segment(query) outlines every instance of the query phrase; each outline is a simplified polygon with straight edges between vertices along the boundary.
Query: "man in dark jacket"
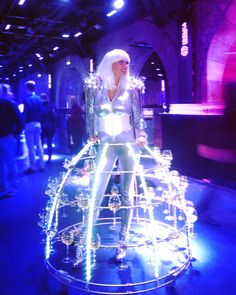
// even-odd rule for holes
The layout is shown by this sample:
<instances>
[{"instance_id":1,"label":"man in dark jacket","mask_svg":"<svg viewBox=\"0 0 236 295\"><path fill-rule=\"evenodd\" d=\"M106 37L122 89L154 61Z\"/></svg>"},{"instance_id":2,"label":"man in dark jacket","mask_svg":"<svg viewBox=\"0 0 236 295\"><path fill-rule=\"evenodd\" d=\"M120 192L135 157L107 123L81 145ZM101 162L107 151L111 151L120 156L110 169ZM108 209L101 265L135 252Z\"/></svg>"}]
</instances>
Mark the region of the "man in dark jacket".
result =
<instances>
[{"instance_id":1,"label":"man in dark jacket","mask_svg":"<svg viewBox=\"0 0 236 295\"><path fill-rule=\"evenodd\" d=\"M9 85L1 84L0 87L0 197L15 194L17 190L18 186L18 174L16 162L16 137L20 134L24 127L23 119L19 110L15 102L11 98L11 94Z\"/></svg>"},{"instance_id":2,"label":"man in dark jacket","mask_svg":"<svg viewBox=\"0 0 236 295\"><path fill-rule=\"evenodd\" d=\"M36 83L33 81L27 81L25 85L26 85L27 95L23 102L24 108L23 112L25 121L25 133L26 143L28 148L29 162L30 166L28 168L25 172L27 174L33 173L38 170L43 171L45 167L43 150L41 138L41 126L42 106L42 102L39 96L35 94L35 87ZM35 148L36 146L39 163L37 168L37 166Z\"/></svg>"}]
</instances>

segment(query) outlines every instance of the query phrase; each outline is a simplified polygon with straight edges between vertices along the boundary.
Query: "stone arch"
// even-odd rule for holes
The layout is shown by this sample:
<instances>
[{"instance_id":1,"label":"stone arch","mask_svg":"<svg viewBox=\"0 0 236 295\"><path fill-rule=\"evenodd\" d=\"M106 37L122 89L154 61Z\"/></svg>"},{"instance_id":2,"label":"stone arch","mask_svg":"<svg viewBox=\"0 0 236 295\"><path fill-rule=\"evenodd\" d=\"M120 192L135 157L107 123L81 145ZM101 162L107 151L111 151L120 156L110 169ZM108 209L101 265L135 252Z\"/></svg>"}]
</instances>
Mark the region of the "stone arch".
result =
<instances>
[{"instance_id":1,"label":"stone arch","mask_svg":"<svg viewBox=\"0 0 236 295\"><path fill-rule=\"evenodd\" d=\"M76 96L79 101L79 97L80 89L82 86L82 80L79 73L77 69L73 68L69 68L64 70L61 76L60 86L59 90L59 94L58 107L60 108L64 108L68 107L68 96L72 95Z\"/></svg>"},{"instance_id":2,"label":"stone arch","mask_svg":"<svg viewBox=\"0 0 236 295\"><path fill-rule=\"evenodd\" d=\"M105 37L96 44L95 52L99 61L105 52L115 48L121 48L127 51L132 56L131 67L131 71L135 74L139 75L146 61L154 51L158 54L163 65L166 75L168 83L169 97L169 102L178 102L178 67L176 47L173 41L163 30L154 24L148 18L143 20L135 22L135 23L116 32L112 33ZM135 47L134 45L140 42L143 42L149 45L149 47Z\"/></svg>"},{"instance_id":3,"label":"stone arch","mask_svg":"<svg viewBox=\"0 0 236 295\"><path fill-rule=\"evenodd\" d=\"M236 81L236 75L235 77L236 69L236 17L235 19L236 11L236 0L232 0L231 4L227 10L219 27L212 40L208 51L207 62L207 94L206 101L209 103L220 104L224 103L223 94L224 89L224 85L229 82Z\"/></svg>"}]
</instances>

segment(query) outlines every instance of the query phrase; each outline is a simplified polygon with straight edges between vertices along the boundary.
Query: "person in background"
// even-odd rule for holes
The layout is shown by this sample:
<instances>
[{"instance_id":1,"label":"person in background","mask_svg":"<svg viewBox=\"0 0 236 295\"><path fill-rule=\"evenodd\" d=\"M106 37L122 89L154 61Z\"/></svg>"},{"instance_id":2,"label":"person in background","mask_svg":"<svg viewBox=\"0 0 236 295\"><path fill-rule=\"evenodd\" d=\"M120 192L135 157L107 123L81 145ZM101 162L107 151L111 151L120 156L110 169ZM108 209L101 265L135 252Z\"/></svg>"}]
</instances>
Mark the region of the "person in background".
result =
<instances>
[{"instance_id":1,"label":"person in background","mask_svg":"<svg viewBox=\"0 0 236 295\"><path fill-rule=\"evenodd\" d=\"M133 155L139 156L139 148L147 144L147 136L144 130L144 122L141 105L141 94L144 89L144 85L140 78L130 77L129 70L130 57L126 52L120 49L115 49L106 53L98 67L96 75L88 77L85 81L86 115L86 125L89 138L91 142L99 142L98 147L98 152L96 158L96 167L102 167L103 171L112 171L115 163L118 163L120 171L127 171L121 174L120 185L120 190L121 206L127 207L120 210L120 226L118 246L116 250L116 260L120 261L126 254L130 225L132 217L132 211L131 207L133 203L135 174L136 160ZM88 221L88 240L91 225L95 225L106 188L110 178L110 173L99 173L101 168L96 170L94 180L99 179L99 183L93 182L91 193L91 202Z\"/></svg>"},{"instance_id":2,"label":"person in background","mask_svg":"<svg viewBox=\"0 0 236 295\"><path fill-rule=\"evenodd\" d=\"M56 119L55 110L51 103L49 102L48 97L46 93L41 93L40 95L43 103L42 108L41 125L42 131L41 136L43 145L46 141L47 147L47 154L48 156L47 163L50 164L53 150L52 144L54 135L55 133Z\"/></svg>"},{"instance_id":3,"label":"person in background","mask_svg":"<svg viewBox=\"0 0 236 295\"><path fill-rule=\"evenodd\" d=\"M45 169L44 156L41 139L41 127L42 105L42 101L39 96L35 94L35 88L36 82L31 80L26 82L25 87L26 85L27 97L24 99L23 104L24 106L23 113L25 121L25 137L28 150L29 160L29 167L23 173L27 174L35 173L37 170L42 171ZM36 146L37 151L37 155L39 159L39 165L37 165L35 148Z\"/></svg>"},{"instance_id":4,"label":"person in background","mask_svg":"<svg viewBox=\"0 0 236 295\"><path fill-rule=\"evenodd\" d=\"M18 187L18 173L16 159L16 138L22 131L24 127L24 123L23 118L16 104L12 99L12 94L10 86L7 84L0 84L0 196L10 196L14 195L17 191Z\"/></svg>"},{"instance_id":5,"label":"person in background","mask_svg":"<svg viewBox=\"0 0 236 295\"><path fill-rule=\"evenodd\" d=\"M70 107L68 112L66 116L67 122L67 126L69 142L71 153L74 154L78 153L82 146L84 130L84 120L83 111L79 104L78 103L76 96L71 95L69 98L69 103Z\"/></svg>"}]
</instances>

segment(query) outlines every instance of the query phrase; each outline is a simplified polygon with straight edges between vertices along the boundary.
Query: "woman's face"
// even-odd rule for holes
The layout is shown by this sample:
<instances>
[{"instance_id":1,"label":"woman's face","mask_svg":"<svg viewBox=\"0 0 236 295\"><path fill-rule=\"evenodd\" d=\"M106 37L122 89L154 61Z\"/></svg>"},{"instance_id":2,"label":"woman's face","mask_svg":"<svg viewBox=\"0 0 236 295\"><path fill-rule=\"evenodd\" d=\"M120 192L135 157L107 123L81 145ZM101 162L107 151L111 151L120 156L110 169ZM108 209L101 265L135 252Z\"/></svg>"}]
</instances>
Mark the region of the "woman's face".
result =
<instances>
[{"instance_id":1,"label":"woman's face","mask_svg":"<svg viewBox=\"0 0 236 295\"><path fill-rule=\"evenodd\" d=\"M112 66L112 70L114 75L116 79L119 79L126 74L127 70L129 66L129 62L125 60L120 60L118 61L113 63Z\"/></svg>"}]
</instances>

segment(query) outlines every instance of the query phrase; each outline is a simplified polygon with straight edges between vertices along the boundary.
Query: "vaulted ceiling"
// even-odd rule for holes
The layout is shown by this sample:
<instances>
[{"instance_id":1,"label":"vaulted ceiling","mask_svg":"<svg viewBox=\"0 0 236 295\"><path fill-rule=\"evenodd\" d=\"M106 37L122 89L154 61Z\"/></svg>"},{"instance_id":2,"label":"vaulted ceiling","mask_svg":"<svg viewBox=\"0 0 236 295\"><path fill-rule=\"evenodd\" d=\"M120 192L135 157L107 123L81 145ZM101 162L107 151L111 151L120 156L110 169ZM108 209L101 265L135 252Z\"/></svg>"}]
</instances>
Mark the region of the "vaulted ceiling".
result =
<instances>
[{"instance_id":1,"label":"vaulted ceiling","mask_svg":"<svg viewBox=\"0 0 236 295\"><path fill-rule=\"evenodd\" d=\"M32 64L34 67L38 63L50 64L68 54L76 53L83 57L92 53L91 48L93 43L111 30L116 30L144 17L153 13L152 8L158 9L163 1L159 0L132 0L124 1L125 5L112 17L107 17L107 14L114 9L113 4L114 0L25 0L24 5L19 5L20 0L5 0L0 2L0 78L12 77L15 72ZM170 10L171 13L182 8L183 2L189 2L186 0L167 0L172 3ZM152 15L157 19L155 21L161 25L168 20L167 15L159 12ZM63 37L62 34L68 34L67 38ZM78 33L83 33L77 37Z\"/></svg>"}]
</instances>

